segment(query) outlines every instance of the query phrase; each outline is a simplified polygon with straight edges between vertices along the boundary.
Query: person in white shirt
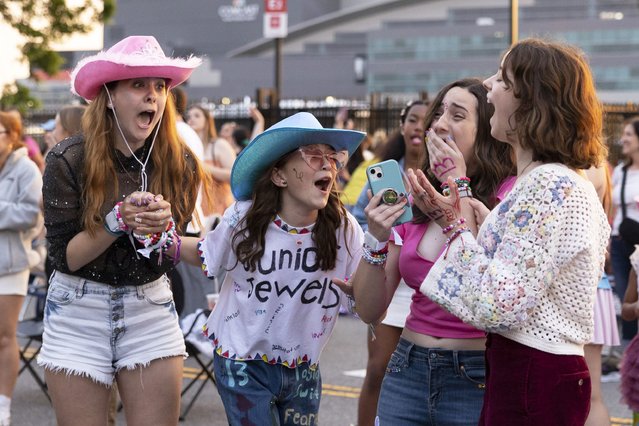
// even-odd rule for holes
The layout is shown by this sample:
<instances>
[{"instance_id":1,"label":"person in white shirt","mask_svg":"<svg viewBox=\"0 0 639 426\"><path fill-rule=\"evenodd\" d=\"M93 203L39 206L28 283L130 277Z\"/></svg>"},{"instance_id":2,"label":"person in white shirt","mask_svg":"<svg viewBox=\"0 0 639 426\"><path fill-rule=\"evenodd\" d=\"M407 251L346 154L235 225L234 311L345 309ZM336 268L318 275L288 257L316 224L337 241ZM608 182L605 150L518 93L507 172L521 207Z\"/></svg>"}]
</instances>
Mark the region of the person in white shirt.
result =
<instances>
[{"instance_id":1,"label":"person in white shirt","mask_svg":"<svg viewBox=\"0 0 639 426\"><path fill-rule=\"evenodd\" d=\"M620 226L624 217L639 222L639 117L633 117L624 123L620 143L624 161L615 167L612 174L612 184L613 188L612 199L614 211L610 245L610 261L615 283L614 290L622 301L628 287L628 276L632 269L629 258L634 249L634 245L624 240L620 231ZM627 343L637 335L637 321L629 321L623 320L621 326L622 339Z\"/></svg>"},{"instance_id":2,"label":"person in white shirt","mask_svg":"<svg viewBox=\"0 0 639 426\"><path fill-rule=\"evenodd\" d=\"M269 424L317 424L321 389L319 358L339 315L340 306L352 308L352 301L332 279L349 277L356 270L362 248L363 234L354 217L347 212L337 196L336 175L366 135L358 131L324 128L311 113L301 112L279 122L255 138L239 155L232 170L231 187L237 201L226 210L219 225L203 239L183 238L181 258L188 263L201 264L208 277L216 276L221 269L227 271L218 301L204 329L212 343L218 391L224 404L229 424L263 424L270 418Z\"/></svg>"}]
</instances>

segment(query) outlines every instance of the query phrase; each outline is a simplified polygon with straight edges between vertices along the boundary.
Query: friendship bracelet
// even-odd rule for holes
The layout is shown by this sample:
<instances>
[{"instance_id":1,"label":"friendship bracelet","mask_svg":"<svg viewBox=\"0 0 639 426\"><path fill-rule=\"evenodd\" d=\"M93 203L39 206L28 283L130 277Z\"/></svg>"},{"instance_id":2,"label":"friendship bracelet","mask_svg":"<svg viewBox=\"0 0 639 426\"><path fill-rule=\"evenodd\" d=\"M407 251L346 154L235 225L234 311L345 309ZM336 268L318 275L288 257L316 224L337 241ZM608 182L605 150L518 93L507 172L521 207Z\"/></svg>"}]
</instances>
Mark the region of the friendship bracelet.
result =
<instances>
[{"instance_id":1,"label":"friendship bracelet","mask_svg":"<svg viewBox=\"0 0 639 426\"><path fill-rule=\"evenodd\" d=\"M470 229L467 227L460 227L460 228L454 231L452 235L448 238L445 244L446 246L450 246L451 243L463 233L466 232L470 232Z\"/></svg>"},{"instance_id":2,"label":"friendship bracelet","mask_svg":"<svg viewBox=\"0 0 639 426\"><path fill-rule=\"evenodd\" d=\"M365 245L362 250L363 254L362 258L368 263L375 266L382 266L385 264L387 257L387 253L388 253L387 249L384 251L375 252L371 252Z\"/></svg>"},{"instance_id":3,"label":"friendship bracelet","mask_svg":"<svg viewBox=\"0 0 639 426\"><path fill-rule=\"evenodd\" d=\"M459 188L458 194L459 192L459 198L473 198L473 194L471 188L469 187L465 188Z\"/></svg>"},{"instance_id":4,"label":"friendship bracelet","mask_svg":"<svg viewBox=\"0 0 639 426\"><path fill-rule=\"evenodd\" d=\"M124 232L126 233L130 232L130 228L126 224L124 221L120 210L123 203L123 202L119 201L121 202L116 203L112 210L114 213L116 217L119 229Z\"/></svg>"},{"instance_id":5,"label":"friendship bracelet","mask_svg":"<svg viewBox=\"0 0 639 426\"><path fill-rule=\"evenodd\" d=\"M138 242L144 246L143 248L136 250L147 258L149 258L152 252L156 252L158 255L158 264L162 264L163 256L174 243L182 243L177 233L174 220L170 218L165 231L151 234L140 234L134 233L132 234ZM177 248L176 257L179 253L179 248Z\"/></svg>"},{"instance_id":6,"label":"friendship bracelet","mask_svg":"<svg viewBox=\"0 0 639 426\"><path fill-rule=\"evenodd\" d=\"M472 198L473 196L472 190L469 186L467 187L460 187L458 186L459 199L460 198ZM450 196L450 188L447 187L443 189L442 194L445 196Z\"/></svg>"},{"instance_id":7,"label":"friendship bracelet","mask_svg":"<svg viewBox=\"0 0 639 426\"><path fill-rule=\"evenodd\" d=\"M445 244L446 249L444 253L444 259L446 259L450 248L451 243L465 232L469 232L471 231L467 227L463 227L456 230L447 240ZM462 246L463 244L463 238L462 240Z\"/></svg>"},{"instance_id":8,"label":"friendship bracelet","mask_svg":"<svg viewBox=\"0 0 639 426\"><path fill-rule=\"evenodd\" d=\"M175 252L175 254L173 258L174 265L176 265L180 262L180 258L181 242L182 242L181 237L177 234L176 233L177 240Z\"/></svg>"},{"instance_id":9,"label":"friendship bracelet","mask_svg":"<svg viewBox=\"0 0 639 426\"><path fill-rule=\"evenodd\" d=\"M454 180L458 187L469 187L471 182L470 178L466 177L467 176L464 176L457 178ZM441 183L440 187L443 189L448 188L449 186L447 181L445 181Z\"/></svg>"},{"instance_id":10,"label":"friendship bracelet","mask_svg":"<svg viewBox=\"0 0 639 426\"><path fill-rule=\"evenodd\" d=\"M441 230L443 234L447 234L451 231L458 226L463 224L466 222L464 218L462 217L461 217L455 222L450 224Z\"/></svg>"}]
</instances>

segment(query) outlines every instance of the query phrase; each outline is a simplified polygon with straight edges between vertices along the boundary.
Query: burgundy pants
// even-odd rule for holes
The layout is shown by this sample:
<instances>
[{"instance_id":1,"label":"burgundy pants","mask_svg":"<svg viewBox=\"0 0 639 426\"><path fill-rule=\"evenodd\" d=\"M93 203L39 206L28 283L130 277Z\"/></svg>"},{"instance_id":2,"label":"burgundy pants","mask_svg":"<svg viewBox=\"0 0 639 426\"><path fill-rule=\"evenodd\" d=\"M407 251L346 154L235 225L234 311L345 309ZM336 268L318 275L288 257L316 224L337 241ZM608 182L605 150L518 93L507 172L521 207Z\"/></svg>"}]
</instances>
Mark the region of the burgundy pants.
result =
<instances>
[{"instance_id":1,"label":"burgundy pants","mask_svg":"<svg viewBox=\"0 0 639 426\"><path fill-rule=\"evenodd\" d=\"M584 357L572 355L557 355L537 350L513 341L497 334L488 334L486 357L486 392L479 424L487 426L503 425L534 426L544 425L582 426L587 418L590 407L591 381L590 376Z\"/></svg>"}]
</instances>

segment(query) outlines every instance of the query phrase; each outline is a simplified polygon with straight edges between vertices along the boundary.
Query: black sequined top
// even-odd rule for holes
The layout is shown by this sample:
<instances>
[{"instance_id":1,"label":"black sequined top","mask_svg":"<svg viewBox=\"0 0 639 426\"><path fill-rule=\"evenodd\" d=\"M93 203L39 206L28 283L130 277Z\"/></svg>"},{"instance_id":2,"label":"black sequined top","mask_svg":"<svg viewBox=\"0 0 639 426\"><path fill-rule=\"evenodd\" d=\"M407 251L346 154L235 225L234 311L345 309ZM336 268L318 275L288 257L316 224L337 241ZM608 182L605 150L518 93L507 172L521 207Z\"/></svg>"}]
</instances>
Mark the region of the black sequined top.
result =
<instances>
[{"instance_id":1,"label":"black sequined top","mask_svg":"<svg viewBox=\"0 0 639 426\"><path fill-rule=\"evenodd\" d=\"M130 285L141 285L155 280L174 267L172 260L166 258L158 265L158 254L152 253L149 260L136 251L128 235L121 236L105 251L92 261L76 271L71 272L67 266L66 251L69 241L82 230L82 211L83 207L82 190L84 183L84 138L79 135L67 139L55 146L47 155L43 186L44 214L47 238L49 245L48 255L54 269L65 273L95 281L117 286ZM140 181L140 165L133 156L128 158L115 149L117 160L115 165L118 182L119 201L123 200L127 195L139 189ZM110 211L116 202L113 198L113 191L106 191L106 200L101 210L102 218ZM146 144L134 154L139 158L145 161L151 141L147 140ZM153 168L152 159L146 166L148 176L152 176ZM187 164L194 170L194 162L187 158ZM185 229L186 224L181 225L180 229Z\"/></svg>"}]
</instances>

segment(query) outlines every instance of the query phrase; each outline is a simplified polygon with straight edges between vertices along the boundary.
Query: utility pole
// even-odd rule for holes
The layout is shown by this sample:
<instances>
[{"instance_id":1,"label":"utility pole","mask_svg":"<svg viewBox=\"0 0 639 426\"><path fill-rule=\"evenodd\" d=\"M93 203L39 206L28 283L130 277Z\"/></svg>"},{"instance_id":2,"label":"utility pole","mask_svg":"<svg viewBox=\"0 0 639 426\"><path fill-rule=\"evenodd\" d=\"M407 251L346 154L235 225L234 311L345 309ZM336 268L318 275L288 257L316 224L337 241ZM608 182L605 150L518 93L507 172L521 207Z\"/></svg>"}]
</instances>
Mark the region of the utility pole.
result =
<instances>
[{"instance_id":1,"label":"utility pole","mask_svg":"<svg viewBox=\"0 0 639 426\"><path fill-rule=\"evenodd\" d=\"M282 52L283 40L288 34L288 23L287 0L264 0L264 29L263 36L266 38L274 38L274 87L271 96L271 109L278 109L281 95L282 85Z\"/></svg>"},{"instance_id":2,"label":"utility pole","mask_svg":"<svg viewBox=\"0 0 639 426\"><path fill-rule=\"evenodd\" d=\"M518 4L518 0L510 0L510 44L512 45L518 42L519 34L519 25L518 8L519 8Z\"/></svg>"},{"instance_id":3,"label":"utility pole","mask_svg":"<svg viewBox=\"0 0 639 426\"><path fill-rule=\"evenodd\" d=\"M281 91L282 71L282 37L278 37L274 39L275 47L275 61L274 78L275 76L273 98L271 103L272 107L279 108L279 103Z\"/></svg>"}]
</instances>

